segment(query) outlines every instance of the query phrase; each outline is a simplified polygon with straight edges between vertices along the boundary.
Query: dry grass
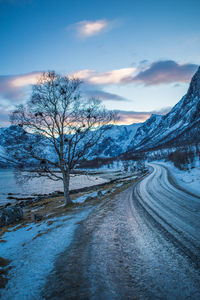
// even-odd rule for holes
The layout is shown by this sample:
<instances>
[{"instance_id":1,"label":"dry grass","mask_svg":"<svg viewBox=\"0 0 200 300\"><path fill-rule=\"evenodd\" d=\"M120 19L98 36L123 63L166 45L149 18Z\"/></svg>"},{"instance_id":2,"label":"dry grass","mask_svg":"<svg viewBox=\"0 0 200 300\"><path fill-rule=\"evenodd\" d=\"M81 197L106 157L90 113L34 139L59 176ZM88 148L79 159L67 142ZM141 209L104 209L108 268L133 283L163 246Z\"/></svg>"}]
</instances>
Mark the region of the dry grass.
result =
<instances>
[{"instance_id":1,"label":"dry grass","mask_svg":"<svg viewBox=\"0 0 200 300\"><path fill-rule=\"evenodd\" d=\"M18 223L2 227L1 229L0 238L0 243L6 242L6 240L1 239L1 237L5 232L14 231L18 230L20 228L25 227L30 223L38 223L38 226L40 226L40 223L51 218L67 215L74 213L77 213L80 209L89 205L97 205L105 199L112 199L117 194L126 189L136 181L134 180L127 180L122 182L125 183L121 187L115 188L119 182L111 183L105 183L102 187L97 189L91 187L91 190L87 192L88 195L95 191L112 190L114 187L116 190L109 194L106 194L101 197L96 197L90 200L87 200L83 203L73 203L67 206L64 205L64 196L55 196L51 198L41 199L41 200L30 205L24 209L24 219ZM82 196L87 193L86 192L82 192L71 195L71 199L73 200ZM42 221L33 221L33 214L38 214L43 216ZM52 221L48 221L48 226L52 225L54 221L50 220ZM31 231L31 228L26 229ZM12 227L16 225L15 229Z\"/></svg>"}]
</instances>

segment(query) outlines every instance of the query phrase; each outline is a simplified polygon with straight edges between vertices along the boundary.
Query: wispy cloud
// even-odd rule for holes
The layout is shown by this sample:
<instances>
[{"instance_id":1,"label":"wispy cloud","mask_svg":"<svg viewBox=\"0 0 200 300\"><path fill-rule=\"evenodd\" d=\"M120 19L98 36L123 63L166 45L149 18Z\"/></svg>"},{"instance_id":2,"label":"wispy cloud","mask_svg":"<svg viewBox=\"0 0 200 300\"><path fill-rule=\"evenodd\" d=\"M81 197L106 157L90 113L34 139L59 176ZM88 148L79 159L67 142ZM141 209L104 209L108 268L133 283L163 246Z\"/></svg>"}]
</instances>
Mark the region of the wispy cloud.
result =
<instances>
[{"instance_id":1,"label":"wispy cloud","mask_svg":"<svg viewBox=\"0 0 200 300\"><path fill-rule=\"evenodd\" d=\"M0 78L0 96L8 100L13 100L17 101L18 100L22 100L22 99L24 95L24 88L28 86L28 85L35 84L42 73L40 72L32 72L34 73L30 73L22 75L17 75L7 76L1 75Z\"/></svg>"},{"instance_id":2,"label":"wispy cloud","mask_svg":"<svg viewBox=\"0 0 200 300\"><path fill-rule=\"evenodd\" d=\"M139 111L132 111L116 110L114 111L118 114L120 118L118 122L118 124L128 124L145 122L152 114L163 115L167 114L171 109L171 107L164 107L159 110L149 111L150 112L143 111L137 112Z\"/></svg>"},{"instance_id":3,"label":"wispy cloud","mask_svg":"<svg viewBox=\"0 0 200 300\"><path fill-rule=\"evenodd\" d=\"M142 83L146 85L154 85L171 83L182 82L189 82L191 79L191 77L197 69L199 65L189 63L183 64L175 62L177 61L170 60L167 60L163 61L158 61L146 66L146 68L139 71L137 75L132 77L128 76L122 80L124 84L129 83Z\"/></svg>"},{"instance_id":4,"label":"wispy cloud","mask_svg":"<svg viewBox=\"0 0 200 300\"><path fill-rule=\"evenodd\" d=\"M172 60L167 60L163 61L158 61L150 64L146 61L138 67L116 69L103 72L98 72L95 70L81 70L69 75L72 77L77 77L83 80L87 87L84 91L86 96L92 97L96 97L104 101L129 101L129 100L120 95L110 92L105 91L106 85L123 85L140 83L148 86L173 83L176 84L189 82L192 76L199 67L195 64L188 63L182 64ZM1 75L0 78L0 89L1 105L0 109L3 109L5 117L7 111L9 111L14 104L23 102L25 100L25 96L30 96L30 85L36 83L42 72L33 72L28 74L7 76ZM153 113L158 113L156 112L122 112L122 122L129 123L144 121ZM160 112L160 114L166 113L168 108Z\"/></svg>"},{"instance_id":5,"label":"wispy cloud","mask_svg":"<svg viewBox=\"0 0 200 300\"><path fill-rule=\"evenodd\" d=\"M89 21L91 20L86 20L78 22L67 27L70 29L74 30L79 38L88 38L99 34L105 31L105 29L107 29L111 28L111 26L112 22L105 19L99 19L101 20Z\"/></svg>"},{"instance_id":6,"label":"wispy cloud","mask_svg":"<svg viewBox=\"0 0 200 300\"><path fill-rule=\"evenodd\" d=\"M37 81L42 74L42 72L32 72L34 73L29 73L24 75L14 76L16 77L12 78L11 82L10 82L13 87L23 87L28 85L32 85L37 83Z\"/></svg>"},{"instance_id":7,"label":"wispy cloud","mask_svg":"<svg viewBox=\"0 0 200 300\"><path fill-rule=\"evenodd\" d=\"M122 69L118 69L105 72L98 72L94 70L81 70L70 75L76 77L77 77L91 84L97 84L101 85L110 84L116 84L123 83L123 80L127 80L125 79L128 78L136 72L136 68L120 68Z\"/></svg>"},{"instance_id":8,"label":"wispy cloud","mask_svg":"<svg viewBox=\"0 0 200 300\"><path fill-rule=\"evenodd\" d=\"M144 122L153 114L158 114L163 115L170 111L171 107L167 107L169 108L163 108L160 110L156 111L152 111L148 112L142 111L141 112L133 111L115 110L115 111L118 115L120 118L117 124L125 124L140 123ZM3 106L0 105L0 126L9 126L9 115L12 110L12 108L8 107L7 108Z\"/></svg>"},{"instance_id":9,"label":"wispy cloud","mask_svg":"<svg viewBox=\"0 0 200 300\"><path fill-rule=\"evenodd\" d=\"M72 75L92 84L98 85L115 84L119 84L124 85L128 84L141 83L147 86L154 85L174 83L185 83L190 81L192 76L198 68L198 65L189 63L182 64L176 62L172 60L160 61L155 62L147 65L147 61L145 59L145 66L140 64L138 68L133 67L129 68L124 68L102 72L98 72L94 70L81 70L74 73Z\"/></svg>"},{"instance_id":10,"label":"wispy cloud","mask_svg":"<svg viewBox=\"0 0 200 300\"><path fill-rule=\"evenodd\" d=\"M126 101L130 101L130 100L117 94L108 92L103 90L99 88L97 89L96 87L95 90L92 86L88 85L86 89L84 90L84 94L88 97L95 98L99 99L103 101L122 101L122 102Z\"/></svg>"},{"instance_id":11,"label":"wispy cloud","mask_svg":"<svg viewBox=\"0 0 200 300\"><path fill-rule=\"evenodd\" d=\"M105 91L103 88L103 84L115 83L119 83L122 78L130 74L130 71L126 71L129 69L124 69L120 70L115 70L110 72L100 73L84 70L72 75L81 78L79 79L84 79L84 84L82 87L83 92L86 96L98 98L101 100L130 101L122 96L121 96L114 93ZM30 90L31 85L36 84L38 79L42 74L42 72L34 72L21 75L4 76L4 75L0 76L0 97L5 100L9 103L15 103L19 102L23 100L27 90L31 91Z\"/></svg>"},{"instance_id":12,"label":"wispy cloud","mask_svg":"<svg viewBox=\"0 0 200 300\"><path fill-rule=\"evenodd\" d=\"M9 112L13 110L16 104L21 103L30 97L31 89L31 85L37 83L38 78L42 75L42 72L34 72L20 75L12 75L8 76L0 75L0 120L1 124L8 123L8 118ZM86 82L82 87L83 95L87 97L97 98L103 101L130 101L122 96L118 95L114 93L105 91L101 85L88 83ZM118 83L119 79L115 72L111 74L105 81L105 77L103 80L103 74L101 74L101 82L108 83L113 81ZM84 76L79 76L83 79ZM96 78L94 82L98 81ZM86 77L90 77L88 74ZM113 77L114 73L116 75ZM81 73L84 74L84 72Z\"/></svg>"},{"instance_id":13,"label":"wispy cloud","mask_svg":"<svg viewBox=\"0 0 200 300\"><path fill-rule=\"evenodd\" d=\"M190 81L192 76L198 68L198 65L189 63L185 64L178 63L172 60L167 60L165 61L158 61L147 65L144 70L139 67L137 68L133 67L116 69L103 72L98 72L95 70L81 70L69 75L72 77L77 77L84 81L89 87L87 90L90 95L96 96L103 100L114 100L119 101L128 100L123 97L103 90L106 85L122 85L140 83L147 86L172 83L176 84L181 82L185 83ZM0 78L0 94L1 98L16 101L22 99L27 88L29 86L36 83L42 72L33 72L28 74L7 76L1 75Z\"/></svg>"},{"instance_id":14,"label":"wispy cloud","mask_svg":"<svg viewBox=\"0 0 200 300\"><path fill-rule=\"evenodd\" d=\"M151 112L145 112L129 111L119 110L115 110L119 117L119 121L116 123L121 124L125 124L140 123L144 122L151 116Z\"/></svg>"}]
</instances>

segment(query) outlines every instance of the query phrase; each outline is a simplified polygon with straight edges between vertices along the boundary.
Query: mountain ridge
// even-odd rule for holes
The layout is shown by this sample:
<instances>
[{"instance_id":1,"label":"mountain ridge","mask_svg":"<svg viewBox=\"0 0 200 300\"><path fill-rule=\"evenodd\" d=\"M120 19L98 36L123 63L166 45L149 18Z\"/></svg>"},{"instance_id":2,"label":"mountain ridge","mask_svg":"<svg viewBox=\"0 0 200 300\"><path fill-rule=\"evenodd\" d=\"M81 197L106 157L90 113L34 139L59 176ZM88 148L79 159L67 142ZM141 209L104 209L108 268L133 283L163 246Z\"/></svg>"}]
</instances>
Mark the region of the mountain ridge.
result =
<instances>
[{"instance_id":1,"label":"mountain ridge","mask_svg":"<svg viewBox=\"0 0 200 300\"><path fill-rule=\"evenodd\" d=\"M194 136L192 130L195 132L199 132L200 114L200 66L197 71L193 76L187 92L177 104L166 115L155 118L154 122L149 126L149 123L152 118L152 116L145 122L141 126L136 133L134 139L130 145L129 150L147 150L156 146L163 146L167 143L169 144L170 140L178 139L181 134L191 129L190 133L191 137L188 136L187 143L194 142ZM197 138L197 134L195 133L195 137ZM147 131L147 134L142 134ZM178 140L176 141L178 145Z\"/></svg>"},{"instance_id":2,"label":"mountain ridge","mask_svg":"<svg viewBox=\"0 0 200 300\"><path fill-rule=\"evenodd\" d=\"M200 66L192 78L187 92L175 106L165 115L157 115L153 114L143 123L135 123L128 125L112 125L110 129L105 132L99 143L92 148L90 152L90 160L99 157L104 158L117 157L127 152L149 151L151 149L167 147L176 147L186 144L199 143L200 129ZM6 150L9 147L16 147L16 136L18 135L21 140L25 142L32 138L31 134L25 134L23 129L13 125L8 128L0 128L0 162L6 162L1 159L7 157Z\"/></svg>"}]
</instances>

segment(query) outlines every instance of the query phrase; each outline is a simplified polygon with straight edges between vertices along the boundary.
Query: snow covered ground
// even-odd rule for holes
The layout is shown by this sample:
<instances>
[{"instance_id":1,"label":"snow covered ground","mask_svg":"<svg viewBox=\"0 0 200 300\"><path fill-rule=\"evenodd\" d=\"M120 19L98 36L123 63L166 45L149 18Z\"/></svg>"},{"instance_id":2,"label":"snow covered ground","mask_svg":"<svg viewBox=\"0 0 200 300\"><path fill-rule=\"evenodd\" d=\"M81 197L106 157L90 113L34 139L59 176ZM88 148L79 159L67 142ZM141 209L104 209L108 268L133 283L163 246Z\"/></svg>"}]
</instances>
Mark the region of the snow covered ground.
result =
<instances>
[{"instance_id":1,"label":"snow covered ground","mask_svg":"<svg viewBox=\"0 0 200 300\"><path fill-rule=\"evenodd\" d=\"M60 181L55 182L46 178L35 178L31 181L23 185L18 185L15 179L13 170L6 170L2 169L0 172L0 205L4 204L8 202L12 202L12 200L7 199L8 193L12 193L12 196L16 196L18 198L23 197L27 197L31 196L35 194L47 194L57 191L55 190L63 191L63 183ZM108 180L97 175L92 176L86 175L72 175L70 182L70 190L77 189L104 183L108 181Z\"/></svg>"},{"instance_id":2,"label":"snow covered ground","mask_svg":"<svg viewBox=\"0 0 200 300\"><path fill-rule=\"evenodd\" d=\"M11 261L8 267L12 267L11 268L6 276L9 279L5 289L0 290L0 299L5 300L23 300L42 299L40 294L45 285L47 276L53 269L57 257L61 253L68 247L73 239L74 234L79 222L87 218L87 217L96 206L96 205L84 207L78 206L67 213L64 209L61 215L45 219L38 223L33 222L23 225L20 224L9 228L1 237L1 241L0 256ZM114 192L125 184L125 182L120 182L120 183L113 185L111 190L104 189L100 191L93 191L84 193L73 200L74 203L84 203L88 198L103 197L107 194ZM64 205L63 204L55 208L57 209ZM32 212L37 211L37 208L32 210ZM135 175L131 180L136 179Z\"/></svg>"},{"instance_id":3,"label":"snow covered ground","mask_svg":"<svg viewBox=\"0 0 200 300\"><path fill-rule=\"evenodd\" d=\"M196 162L196 167L186 171L180 170L175 167L172 162L161 162L159 161L158 163L168 168L175 179L178 185L179 185L185 189L199 196L200 196L200 162Z\"/></svg>"},{"instance_id":4,"label":"snow covered ground","mask_svg":"<svg viewBox=\"0 0 200 300\"><path fill-rule=\"evenodd\" d=\"M7 242L1 243L0 254L4 259L10 259L12 267L8 274L9 281L5 289L0 290L0 300L18 300L41 299L40 293L45 283L46 277L53 268L57 256L69 246L73 238L74 233L78 225L77 223L85 219L94 208L83 208L80 212L60 217L49 219L38 224L36 223L30 223L23 228L17 227L10 228L10 232L6 232L1 238Z\"/></svg>"},{"instance_id":5,"label":"snow covered ground","mask_svg":"<svg viewBox=\"0 0 200 300\"><path fill-rule=\"evenodd\" d=\"M90 193L83 193L85 194L79 197L72 201L75 203L84 203L88 197L93 198L97 197L98 196L98 192L97 191ZM105 190L100 192L102 193L101 194L102 196L106 194L108 192Z\"/></svg>"}]
</instances>

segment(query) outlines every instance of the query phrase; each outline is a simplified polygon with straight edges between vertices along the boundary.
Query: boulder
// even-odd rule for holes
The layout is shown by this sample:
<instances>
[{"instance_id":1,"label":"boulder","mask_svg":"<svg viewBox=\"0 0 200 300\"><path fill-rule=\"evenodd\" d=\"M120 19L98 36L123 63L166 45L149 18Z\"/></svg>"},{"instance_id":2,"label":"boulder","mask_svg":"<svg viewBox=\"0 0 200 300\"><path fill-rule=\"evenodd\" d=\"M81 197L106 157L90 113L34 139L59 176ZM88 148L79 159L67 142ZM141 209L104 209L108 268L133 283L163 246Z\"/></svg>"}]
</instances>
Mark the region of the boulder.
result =
<instances>
[{"instance_id":1,"label":"boulder","mask_svg":"<svg viewBox=\"0 0 200 300\"><path fill-rule=\"evenodd\" d=\"M21 207L15 206L8 206L10 207L5 207L1 209L0 210L0 227L2 227L6 225L12 224L23 219L23 211Z\"/></svg>"},{"instance_id":2,"label":"boulder","mask_svg":"<svg viewBox=\"0 0 200 300\"><path fill-rule=\"evenodd\" d=\"M103 195L101 191L98 191L97 195L100 199Z\"/></svg>"},{"instance_id":3,"label":"boulder","mask_svg":"<svg viewBox=\"0 0 200 300\"><path fill-rule=\"evenodd\" d=\"M111 190L108 190L107 189L106 194L110 195L108 194L111 194Z\"/></svg>"}]
</instances>

